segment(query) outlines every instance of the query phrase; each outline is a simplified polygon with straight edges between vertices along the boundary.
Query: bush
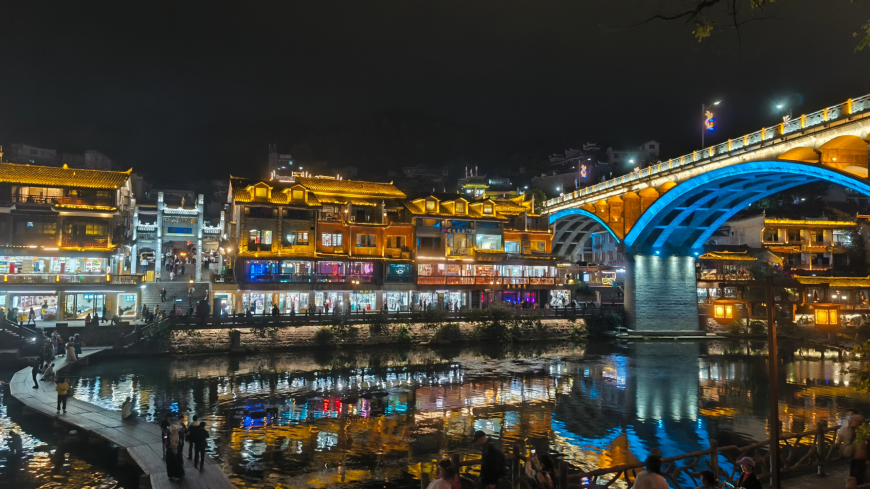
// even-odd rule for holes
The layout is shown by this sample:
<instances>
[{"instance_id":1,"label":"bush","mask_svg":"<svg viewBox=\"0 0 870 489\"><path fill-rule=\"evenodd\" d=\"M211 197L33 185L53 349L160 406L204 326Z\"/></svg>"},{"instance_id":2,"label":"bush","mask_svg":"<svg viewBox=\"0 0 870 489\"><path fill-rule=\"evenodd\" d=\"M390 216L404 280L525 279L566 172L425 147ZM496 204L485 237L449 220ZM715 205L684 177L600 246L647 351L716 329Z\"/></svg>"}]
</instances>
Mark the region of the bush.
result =
<instances>
[{"instance_id":1,"label":"bush","mask_svg":"<svg viewBox=\"0 0 870 489\"><path fill-rule=\"evenodd\" d=\"M582 283L577 286L576 292L577 296L594 296L595 294L594 290L586 283Z\"/></svg>"},{"instance_id":2,"label":"bush","mask_svg":"<svg viewBox=\"0 0 870 489\"><path fill-rule=\"evenodd\" d=\"M412 315L412 321L423 326L426 329L435 329L447 320L447 315L445 311L440 309L431 309L428 310L417 312Z\"/></svg>"},{"instance_id":3,"label":"bush","mask_svg":"<svg viewBox=\"0 0 870 489\"><path fill-rule=\"evenodd\" d=\"M762 334L766 333L767 329L766 322L759 320L750 320L749 332L752 334Z\"/></svg>"},{"instance_id":4,"label":"bush","mask_svg":"<svg viewBox=\"0 0 870 489\"><path fill-rule=\"evenodd\" d=\"M327 326L322 326L316 331L314 335L314 339L317 344L322 346L326 346L334 343L335 339L335 335L331 327Z\"/></svg>"},{"instance_id":5,"label":"bush","mask_svg":"<svg viewBox=\"0 0 870 489\"><path fill-rule=\"evenodd\" d=\"M407 344L411 343L413 339L408 328L406 324L401 324L397 329L396 339L397 343L402 344Z\"/></svg>"},{"instance_id":6,"label":"bush","mask_svg":"<svg viewBox=\"0 0 870 489\"><path fill-rule=\"evenodd\" d=\"M736 335L740 334L744 331L745 327L745 322L742 320L736 320L724 326L730 334Z\"/></svg>"},{"instance_id":7,"label":"bush","mask_svg":"<svg viewBox=\"0 0 870 489\"><path fill-rule=\"evenodd\" d=\"M374 337L386 335L390 333L390 328L385 316L381 314L375 316L369 326L369 336Z\"/></svg>"},{"instance_id":8,"label":"bush","mask_svg":"<svg viewBox=\"0 0 870 489\"><path fill-rule=\"evenodd\" d=\"M589 335L594 336L601 336L607 332L616 331L622 324L622 316L618 315L595 315L585 318L586 328Z\"/></svg>"},{"instance_id":9,"label":"bush","mask_svg":"<svg viewBox=\"0 0 870 489\"><path fill-rule=\"evenodd\" d=\"M438 341L446 341L457 342L462 340L462 333L459 325L455 323L446 323L439 326L436 330L433 338Z\"/></svg>"}]
</instances>

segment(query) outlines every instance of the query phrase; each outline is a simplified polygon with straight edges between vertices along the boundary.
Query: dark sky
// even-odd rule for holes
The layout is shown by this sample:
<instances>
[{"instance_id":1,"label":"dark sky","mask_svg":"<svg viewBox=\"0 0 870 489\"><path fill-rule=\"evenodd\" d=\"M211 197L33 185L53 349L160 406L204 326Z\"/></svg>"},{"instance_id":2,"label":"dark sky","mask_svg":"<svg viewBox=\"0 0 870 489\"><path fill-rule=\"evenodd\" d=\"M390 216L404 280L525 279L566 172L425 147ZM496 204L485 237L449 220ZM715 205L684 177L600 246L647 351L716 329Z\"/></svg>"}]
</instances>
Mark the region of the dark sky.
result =
<instances>
[{"instance_id":1,"label":"dark sky","mask_svg":"<svg viewBox=\"0 0 870 489\"><path fill-rule=\"evenodd\" d=\"M507 154L558 149L572 140L617 145L659 139L666 157L682 154L698 146L700 103L723 98L717 141L775 123L780 118L770 110L773 102L791 96L796 113L809 112L870 91L870 52L853 54L853 32L870 17L870 3L865 0L792 0L776 3L763 14L771 18L743 26L741 51L732 31L700 44L691 37L691 27L678 22L656 22L629 29L612 27L640 22L663 5L666 10L683 2L631 0L401 2L353 1L199 3L99 2L3 2L0 12L0 143L22 142L70 151L97 149L141 172L156 174L251 174L266 163L266 144L278 141L283 149L319 134L342 133L390 117L428 121L451 129L427 139L425 125L401 135L401 144L381 131L370 132L373 145L345 137L342 158L366 168L378 164L378 152L401 146L406 165L425 160L443 136L445 149L436 158L484 160L480 163L494 166ZM454 142L457 133L486 137L490 151ZM327 158L321 145L317 157Z\"/></svg>"}]
</instances>

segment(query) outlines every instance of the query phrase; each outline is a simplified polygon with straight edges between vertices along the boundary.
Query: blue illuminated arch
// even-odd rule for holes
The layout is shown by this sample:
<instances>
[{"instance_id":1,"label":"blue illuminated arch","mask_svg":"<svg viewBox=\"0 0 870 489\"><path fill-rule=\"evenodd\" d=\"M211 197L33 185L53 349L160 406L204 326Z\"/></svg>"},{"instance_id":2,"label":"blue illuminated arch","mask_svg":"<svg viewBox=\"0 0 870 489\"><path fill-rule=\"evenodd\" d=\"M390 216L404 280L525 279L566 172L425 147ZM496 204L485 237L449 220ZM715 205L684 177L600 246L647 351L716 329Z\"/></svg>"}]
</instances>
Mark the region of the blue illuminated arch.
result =
<instances>
[{"instance_id":1,"label":"blue illuminated arch","mask_svg":"<svg viewBox=\"0 0 870 489\"><path fill-rule=\"evenodd\" d=\"M549 215L549 225L553 225L557 221L563 218L571 216L581 216L595 221L599 224L609 233L613 236L617 243L622 242L619 238L605 222L595 214L583 209L565 209Z\"/></svg>"},{"instance_id":2,"label":"blue illuminated arch","mask_svg":"<svg viewBox=\"0 0 870 489\"><path fill-rule=\"evenodd\" d=\"M738 212L757 200L800 185L820 181L827 181L870 196L870 186L851 174L816 164L777 160L742 163L702 173L679 184L664 194L647 209L625 237L625 247L638 251L664 246L680 248L684 250L700 249L713 233ZM653 233L657 229L662 229L658 234ZM662 222L669 217L671 222Z\"/></svg>"}]
</instances>

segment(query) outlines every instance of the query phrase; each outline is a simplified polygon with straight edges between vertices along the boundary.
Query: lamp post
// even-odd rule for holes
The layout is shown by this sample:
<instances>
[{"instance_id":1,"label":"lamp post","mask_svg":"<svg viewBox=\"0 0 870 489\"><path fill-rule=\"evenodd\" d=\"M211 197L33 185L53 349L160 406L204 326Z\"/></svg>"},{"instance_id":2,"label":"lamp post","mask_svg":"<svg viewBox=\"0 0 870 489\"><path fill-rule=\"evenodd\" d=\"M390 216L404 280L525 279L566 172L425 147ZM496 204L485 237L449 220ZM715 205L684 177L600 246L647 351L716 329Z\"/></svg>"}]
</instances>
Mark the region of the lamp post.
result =
<instances>
[{"instance_id":1,"label":"lamp post","mask_svg":"<svg viewBox=\"0 0 870 489\"><path fill-rule=\"evenodd\" d=\"M707 105L702 103L701 118L702 122L701 127L701 149L705 148L704 147L705 141L705 132L708 130L707 125ZM722 100L711 103L712 106L718 106Z\"/></svg>"}]
</instances>

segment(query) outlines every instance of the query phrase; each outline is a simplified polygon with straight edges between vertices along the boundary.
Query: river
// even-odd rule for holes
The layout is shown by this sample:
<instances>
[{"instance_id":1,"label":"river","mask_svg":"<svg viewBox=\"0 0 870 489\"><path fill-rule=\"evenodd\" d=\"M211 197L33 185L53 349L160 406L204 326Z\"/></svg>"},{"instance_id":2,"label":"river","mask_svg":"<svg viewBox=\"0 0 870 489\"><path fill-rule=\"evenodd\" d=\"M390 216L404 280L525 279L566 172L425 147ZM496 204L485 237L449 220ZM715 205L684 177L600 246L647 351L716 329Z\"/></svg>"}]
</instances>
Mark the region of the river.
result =
<instances>
[{"instance_id":1,"label":"river","mask_svg":"<svg viewBox=\"0 0 870 489\"><path fill-rule=\"evenodd\" d=\"M749 443L767 438L768 384L766 342L688 341L652 341L621 344L604 342L396 349L334 350L238 356L209 356L96 359L93 364L73 371L72 387L75 398L116 410L128 395L134 398L139 417L156 422L167 413L197 415L206 422L211 436L208 450L238 487L326 488L331 487L387 488L418 487L420 471L431 471L438 460L452 454L475 457L469 443L474 430L483 430L508 446L519 441L538 450L554 450L566 455L577 466L592 468L641 461L656 447L666 456L708 448L713 438L721 445ZM7 450L0 450L0 484L19 488L58 487L136 487L130 472L115 467L112 449L66 442L60 452L70 456L56 457L63 438L44 417L9 417L5 401L0 409L2 429L24 430L25 456L11 459ZM780 346L780 411L786 431L802 431L825 419L832 426L846 406L870 410L870 396L854 392L831 351L824 359L819 351L784 342ZM13 372L0 372L5 381Z\"/></svg>"}]
</instances>

